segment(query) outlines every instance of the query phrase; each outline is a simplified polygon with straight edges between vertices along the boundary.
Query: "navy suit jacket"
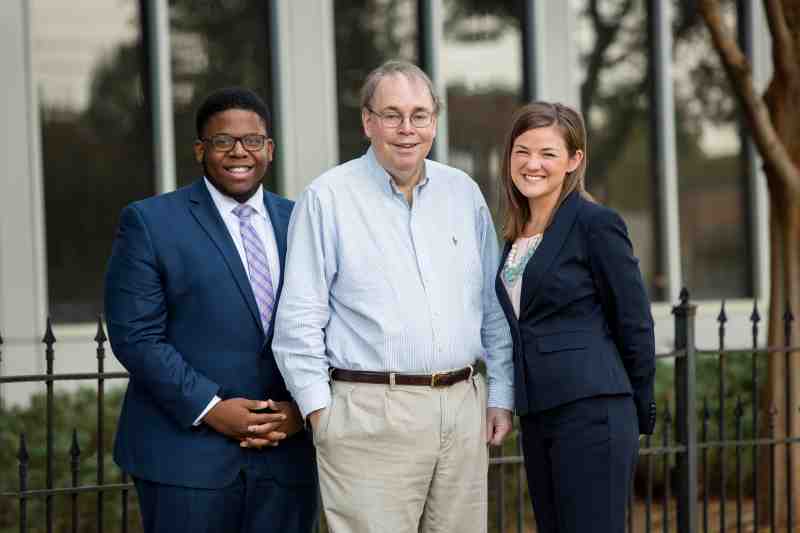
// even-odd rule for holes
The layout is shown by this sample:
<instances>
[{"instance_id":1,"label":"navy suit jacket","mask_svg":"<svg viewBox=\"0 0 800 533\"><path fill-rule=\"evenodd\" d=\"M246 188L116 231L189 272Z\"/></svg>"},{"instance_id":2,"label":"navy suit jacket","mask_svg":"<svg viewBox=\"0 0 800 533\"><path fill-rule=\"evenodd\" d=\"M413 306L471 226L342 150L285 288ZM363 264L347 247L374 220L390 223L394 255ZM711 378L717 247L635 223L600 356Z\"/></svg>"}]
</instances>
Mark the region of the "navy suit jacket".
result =
<instances>
[{"instance_id":1,"label":"navy suit jacket","mask_svg":"<svg viewBox=\"0 0 800 533\"><path fill-rule=\"evenodd\" d=\"M106 321L114 354L131 374L120 416L113 456L121 468L134 476L159 483L198 488L219 488L230 484L243 468L288 485L316 483L316 467L311 439L304 430L282 442L279 446L256 450L239 448L238 442L217 432L204 423L193 427L193 423L216 393L221 399L235 398L291 400L270 348L273 324L264 332L247 274L233 241L206 188L202 178L186 188L133 203L124 208L108 266L105 289ZM286 249L286 234L293 203L265 190L265 204L272 224L283 272ZM276 296L281 292L283 275Z\"/></svg>"},{"instance_id":2,"label":"navy suit jacket","mask_svg":"<svg viewBox=\"0 0 800 533\"><path fill-rule=\"evenodd\" d=\"M520 415L542 411L586 397L617 394L632 394L636 405L640 433L651 434L655 423L654 394L655 356L653 322L646 292L625 224L619 215L610 209L591 202L573 191L563 202L523 274L519 319L515 315L509 298L500 276L511 243L506 243L496 282L496 291L511 328L514 350L516 412Z\"/></svg>"}]
</instances>

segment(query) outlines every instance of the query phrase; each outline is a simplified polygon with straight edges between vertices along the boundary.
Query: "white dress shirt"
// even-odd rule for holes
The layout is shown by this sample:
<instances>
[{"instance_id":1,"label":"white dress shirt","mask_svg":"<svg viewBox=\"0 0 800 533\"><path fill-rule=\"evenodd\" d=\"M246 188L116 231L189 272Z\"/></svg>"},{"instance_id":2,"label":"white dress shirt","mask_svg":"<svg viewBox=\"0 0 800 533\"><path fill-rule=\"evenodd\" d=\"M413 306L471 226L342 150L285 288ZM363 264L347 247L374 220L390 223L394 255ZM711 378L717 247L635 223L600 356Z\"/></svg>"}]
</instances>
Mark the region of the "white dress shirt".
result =
<instances>
[{"instance_id":1,"label":"white dress shirt","mask_svg":"<svg viewBox=\"0 0 800 533\"><path fill-rule=\"evenodd\" d=\"M263 189L260 185L256 192L245 203L257 211L250 220L264 247L272 280L273 287L278 287L280 279L280 264L277 246L272 225L265 206ZM204 181L214 204L222 219L234 243L249 279L250 274L240 231L240 219L232 212L240 203L219 191L205 176ZM195 420L194 425L199 425L208 412L221 400L218 396L214 396L207 406Z\"/></svg>"},{"instance_id":2,"label":"white dress shirt","mask_svg":"<svg viewBox=\"0 0 800 533\"><path fill-rule=\"evenodd\" d=\"M487 363L489 407L513 408L513 368L510 330L493 288L499 257L497 238L487 205L475 181L459 170L426 160L424 177L413 189L413 201L410 205L385 169L380 166L371 147L365 156L332 169L313 182L300 197L290 220L283 293L276 312L273 354L286 383L303 416L330 404L329 368L415 373L429 373L465 367L482 357Z\"/></svg>"}]
</instances>

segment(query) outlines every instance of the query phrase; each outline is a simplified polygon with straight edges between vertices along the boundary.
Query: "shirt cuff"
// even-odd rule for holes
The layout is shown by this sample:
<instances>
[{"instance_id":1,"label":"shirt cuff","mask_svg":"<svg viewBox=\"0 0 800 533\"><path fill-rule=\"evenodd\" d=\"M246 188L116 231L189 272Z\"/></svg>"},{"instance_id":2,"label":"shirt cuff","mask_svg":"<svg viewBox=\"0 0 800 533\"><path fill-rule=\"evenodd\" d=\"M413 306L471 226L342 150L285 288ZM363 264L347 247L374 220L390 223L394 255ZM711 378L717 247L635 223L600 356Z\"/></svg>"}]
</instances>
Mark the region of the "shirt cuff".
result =
<instances>
[{"instance_id":1,"label":"shirt cuff","mask_svg":"<svg viewBox=\"0 0 800 533\"><path fill-rule=\"evenodd\" d=\"M331 394L329 381L312 384L293 396L304 419L311 413L315 411L329 406L331 401Z\"/></svg>"},{"instance_id":2,"label":"shirt cuff","mask_svg":"<svg viewBox=\"0 0 800 533\"><path fill-rule=\"evenodd\" d=\"M202 421L209 411L216 405L221 401L221 398L215 395L206 407L192 424L194 426L199 426Z\"/></svg>"},{"instance_id":3,"label":"shirt cuff","mask_svg":"<svg viewBox=\"0 0 800 533\"><path fill-rule=\"evenodd\" d=\"M502 408L513 412L514 408L514 393L513 386L509 387L496 386L494 387L489 387L488 394L487 407Z\"/></svg>"}]
</instances>

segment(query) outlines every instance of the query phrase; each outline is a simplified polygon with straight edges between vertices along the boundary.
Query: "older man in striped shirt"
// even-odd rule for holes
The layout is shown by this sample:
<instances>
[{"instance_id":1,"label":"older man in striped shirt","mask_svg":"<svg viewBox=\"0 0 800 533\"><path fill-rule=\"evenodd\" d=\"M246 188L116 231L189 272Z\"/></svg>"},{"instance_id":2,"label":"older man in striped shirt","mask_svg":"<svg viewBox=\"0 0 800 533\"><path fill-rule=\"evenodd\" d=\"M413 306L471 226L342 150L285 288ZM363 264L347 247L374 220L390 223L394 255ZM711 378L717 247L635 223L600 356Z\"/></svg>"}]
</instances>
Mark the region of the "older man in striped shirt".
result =
<instances>
[{"instance_id":1,"label":"older man in striped shirt","mask_svg":"<svg viewBox=\"0 0 800 533\"><path fill-rule=\"evenodd\" d=\"M277 313L273 345L276 361L292 394L312 428L317 454L323 505L332 532L485 532L487 525L487 442L498 446L511 428L513 387L510 333L492 287L499 255L495 231L488 208L475 182L459 170L426 159L435 136L439 102L429 78L413 64L392 60L369 74L362 91L362 124L371 145L366 154L320 175L302 194L291 218L283 294ZM486 360L487 380L474 371L478 358Z\"/></svg>"}]
</instances>

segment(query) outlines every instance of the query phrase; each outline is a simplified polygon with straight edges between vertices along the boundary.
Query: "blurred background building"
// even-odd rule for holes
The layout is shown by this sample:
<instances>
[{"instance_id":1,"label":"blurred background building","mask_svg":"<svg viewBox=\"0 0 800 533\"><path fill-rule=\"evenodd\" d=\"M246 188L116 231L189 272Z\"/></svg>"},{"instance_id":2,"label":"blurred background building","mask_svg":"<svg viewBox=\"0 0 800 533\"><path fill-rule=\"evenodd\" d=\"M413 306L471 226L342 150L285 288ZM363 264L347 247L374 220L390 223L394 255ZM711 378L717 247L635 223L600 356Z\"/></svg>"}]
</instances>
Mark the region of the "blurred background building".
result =
<instances>
[{"instance_id":1,"label":"blurred background building","mask_svg":"<svg viewBox=\"0 0 800 533\"><path fill-rule=\"evenodd\" d=\"M717 312L719 299L727 298L730 321L729 344L748 343L747 317L755 297L764 306L768 284L767 193L757 158L739 118L732 94L692 0L81 0L10 0L0 3L0 64L3 68L0 98L5 110L0 128L0 156L6 164L0 182L0 374L40 373L46 364L40 342L47 316L52 317L59 348L56 372L94 370L94 324L102 308L102 279L120 209L129 202L186 185L201 175L192 155L194 109L210 90L231 84L254 88L272 106L277 152L267 185L292 199L323 170L361 154L367 146L360 127L358 92L365 75L383 60L399 57L419 63L431 76L445 100L433 158L467 170L480 185L499 225L499 168L504 133L514 109L530 99L556 100L581 108L587 118L590 137L588 187L598 199L620 211L628 223L656 315L659 350L667 350L673 343L669 310L684 285L701 301L699 324ZM727 1L726 14L753 60L756 82L761 88L770 75L769 36L758 0ZM6 385L0 396L17 402L42 385ZM712 318L698 333L699 342L713 347L717 333Z\"/></svg>"}]
</instances>

